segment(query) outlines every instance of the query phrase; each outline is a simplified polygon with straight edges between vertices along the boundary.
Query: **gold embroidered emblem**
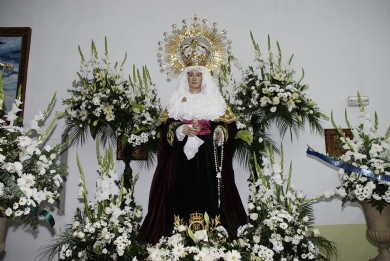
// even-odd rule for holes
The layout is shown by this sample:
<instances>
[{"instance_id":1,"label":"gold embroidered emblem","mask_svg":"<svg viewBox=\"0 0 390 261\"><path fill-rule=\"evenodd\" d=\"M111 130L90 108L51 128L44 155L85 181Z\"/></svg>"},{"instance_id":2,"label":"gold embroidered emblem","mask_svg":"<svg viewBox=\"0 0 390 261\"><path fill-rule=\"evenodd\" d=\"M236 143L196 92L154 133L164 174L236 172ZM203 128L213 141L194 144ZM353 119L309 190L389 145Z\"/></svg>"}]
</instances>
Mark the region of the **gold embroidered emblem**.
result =
<instances>
[{"instance_id":1,"label":"gold embroidered emblem","mask_svg":"<svg viewBox=\"0 0 390 261\"><path fill-rule=\"evenodd\" d=\"M189 228L194 232L205 229L204 225L204 221L203 214L199 213L195 212L197 213L194 213L190 214L189 224Z\"/></svg>"}]
</instances>

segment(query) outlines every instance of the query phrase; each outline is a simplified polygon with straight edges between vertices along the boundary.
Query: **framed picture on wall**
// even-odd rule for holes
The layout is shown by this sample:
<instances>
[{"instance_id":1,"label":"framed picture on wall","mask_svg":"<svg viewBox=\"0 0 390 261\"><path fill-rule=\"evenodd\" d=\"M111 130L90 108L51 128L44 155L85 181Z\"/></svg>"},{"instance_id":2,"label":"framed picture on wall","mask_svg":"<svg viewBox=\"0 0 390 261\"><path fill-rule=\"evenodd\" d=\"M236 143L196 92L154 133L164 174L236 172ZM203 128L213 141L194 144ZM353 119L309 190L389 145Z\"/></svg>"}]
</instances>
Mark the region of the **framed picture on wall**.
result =
<instances>
[{"instance_id":1,"label":"framed picture on wall","mask_svg":"<svg viewBox=\"0 0 390 261\"><path fill-rule=\"evenodd\" d=\"M143 145L134 150L132 156L131 160L148 160L148 149L147 145ZM122 151L122 141L121 143L122 138L118 136L117 141L117 146L116 159L119 160L123 160Z\"/></svg>"},{"instance_id":2,"label":"framed picture on wall","mask_svg":"<svg viewBox=\"0 0 390 261\"><path fill-rule=\"evenodd\" d=\"M27 27L0 27L0 72L2 72L2 80L5 98L4 105L4 114L10 111L19 91L21 92L21 101L23 102L20 109L24 108L25 95L26 91L27 74L31 36L31 28ZM23 109L20 116L23 116ZM9 64L14 68L10 68Z\"/></svg>"},{"instance_id":3,"label":"framed picture on wall","mask_svg":"<svg viewBox=\"0 0 390 261\"><path fill-rule=\"evenodd\" d=\"M326 153L331 156L340 156L345 153L346 150L342 148L342 144L340 140L340 136L337 131L336 129L324 129L325 135L325 139ZM350 129L342 129L342 130L347 138L353 139L353 135Z\"/></svg>"}]
</instances>

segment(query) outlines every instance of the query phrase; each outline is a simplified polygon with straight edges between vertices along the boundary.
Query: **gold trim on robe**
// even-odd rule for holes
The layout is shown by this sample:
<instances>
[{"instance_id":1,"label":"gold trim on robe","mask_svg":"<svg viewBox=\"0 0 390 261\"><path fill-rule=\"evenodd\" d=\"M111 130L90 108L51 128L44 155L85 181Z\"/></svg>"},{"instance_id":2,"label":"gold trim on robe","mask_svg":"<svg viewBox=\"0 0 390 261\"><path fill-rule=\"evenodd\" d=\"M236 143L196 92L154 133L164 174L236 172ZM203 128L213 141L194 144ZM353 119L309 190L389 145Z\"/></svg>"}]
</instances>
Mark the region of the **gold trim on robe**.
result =
<instances>
[{"instance_id":1,"label":"gold trim on robe","mask_svg":"<svg viewBox=\"0 0 390 261\"><path fill-rule=\"evenodd\" d=\"M228 124L229 124L235 121L238 121L238 119L236 115L233 112L228 104L226 104L226 109L225 114L218 118L213 121L218 122L224 122Z\"/></svg>"},{"instance_id":2,"label":"gold trim on robe","mask_svg":"<svg viewBox=\"0 0 390 261\"><path fill-rule=\"evenodd\" d=\"M168 113L167 108L165 108L161 115L159 119L159 124L165 123L169 117Z\"/></svg>"},{"instance_id":3,"label":"gold trim on robe","mask_svg":"<svg viewBox=\"0 0 390 261\"><path fill-rule=\"evenodd\" d=\"M181 122L173 122L169 125L169 129L167 133L167 139L168 143L172 146L174 139L175 135L173 131L173 128L176 128L174 127L180 123Z\"/></svg>"}]
</instances>

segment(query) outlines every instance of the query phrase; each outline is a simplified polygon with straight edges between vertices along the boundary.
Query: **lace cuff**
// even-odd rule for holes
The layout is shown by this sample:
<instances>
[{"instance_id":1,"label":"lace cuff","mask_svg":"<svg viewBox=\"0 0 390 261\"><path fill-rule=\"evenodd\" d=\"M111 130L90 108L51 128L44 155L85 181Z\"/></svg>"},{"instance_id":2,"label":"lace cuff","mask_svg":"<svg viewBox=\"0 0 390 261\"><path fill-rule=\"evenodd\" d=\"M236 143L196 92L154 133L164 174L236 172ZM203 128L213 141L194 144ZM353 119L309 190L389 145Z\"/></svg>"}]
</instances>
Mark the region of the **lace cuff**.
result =
<instances>
[{"instance_id":1,"label":"lace cuff","mask_svg":"<svg viewBox=\"0 0 390 261\"><path fill-rule=\"evenodd\" d=\"M183 133L182 132L184 125L181 126L176 129L176 136L179 141L182 141L185 137L186 135Z\"/></svg>"}]
</instances>

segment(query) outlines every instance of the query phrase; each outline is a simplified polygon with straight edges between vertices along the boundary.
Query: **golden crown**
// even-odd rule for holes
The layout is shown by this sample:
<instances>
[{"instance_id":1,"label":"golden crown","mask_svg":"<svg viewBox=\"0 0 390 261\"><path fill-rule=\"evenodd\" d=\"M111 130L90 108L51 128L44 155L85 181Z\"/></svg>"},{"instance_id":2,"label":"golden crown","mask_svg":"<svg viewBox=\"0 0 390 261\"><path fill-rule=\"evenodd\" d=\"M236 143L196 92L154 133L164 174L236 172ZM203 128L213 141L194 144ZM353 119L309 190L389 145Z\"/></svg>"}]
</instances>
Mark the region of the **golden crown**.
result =
<instances>
[{"instance_id":1,"label":"golden crown","mask_svg":"<svg viewBox=\"0 0 390 261\"><path fill-rule=\"evenodd\" d=\"M203 218L203 214L197 212L195 213L190 214L190 221L192 221L197 222L205 220Z\"/></svg>"},{"instance_id":2,"label":"golden crown","mask_svg":"<svg viewBox=\"0 0 390 261\"><path fill-rule=\"evenodd\" d=\"M221 33L217 33L218 23L214 22L212 27L206 27L207 20L203 19L201 25L197 22L201 19L195 14L192 19L193 23L187 25L187 20L183 19L183 29L178 29L176 24L172 24L173 34L169 35L167 31L163 34L165 38L164 41L158 41L161 51L165 46L165 52L156 54L160 60L160 67L167 67L168 69L166 75L169 76L172 74L179 73L189 66L198 65L204 66L213 72L218 73L228 54L226 46L232 44L231 40L224 41L223 39L227 31L223 29Z\"/></svg>"},{"instance_id":3,"label":"golden crown","mask_svg":"<svg viewBox=\"0 0 390 261\"><path fill-rule=\"evenodd\" d=\"M189 43L191 44L185 44L181 47L180 52L183 62L186 67L191 66L199 65L202 66L206 66L211 52L207 46L200 44L198 40L196 38L192 38L194 39Z\"/></svg>"}]
</instances>

